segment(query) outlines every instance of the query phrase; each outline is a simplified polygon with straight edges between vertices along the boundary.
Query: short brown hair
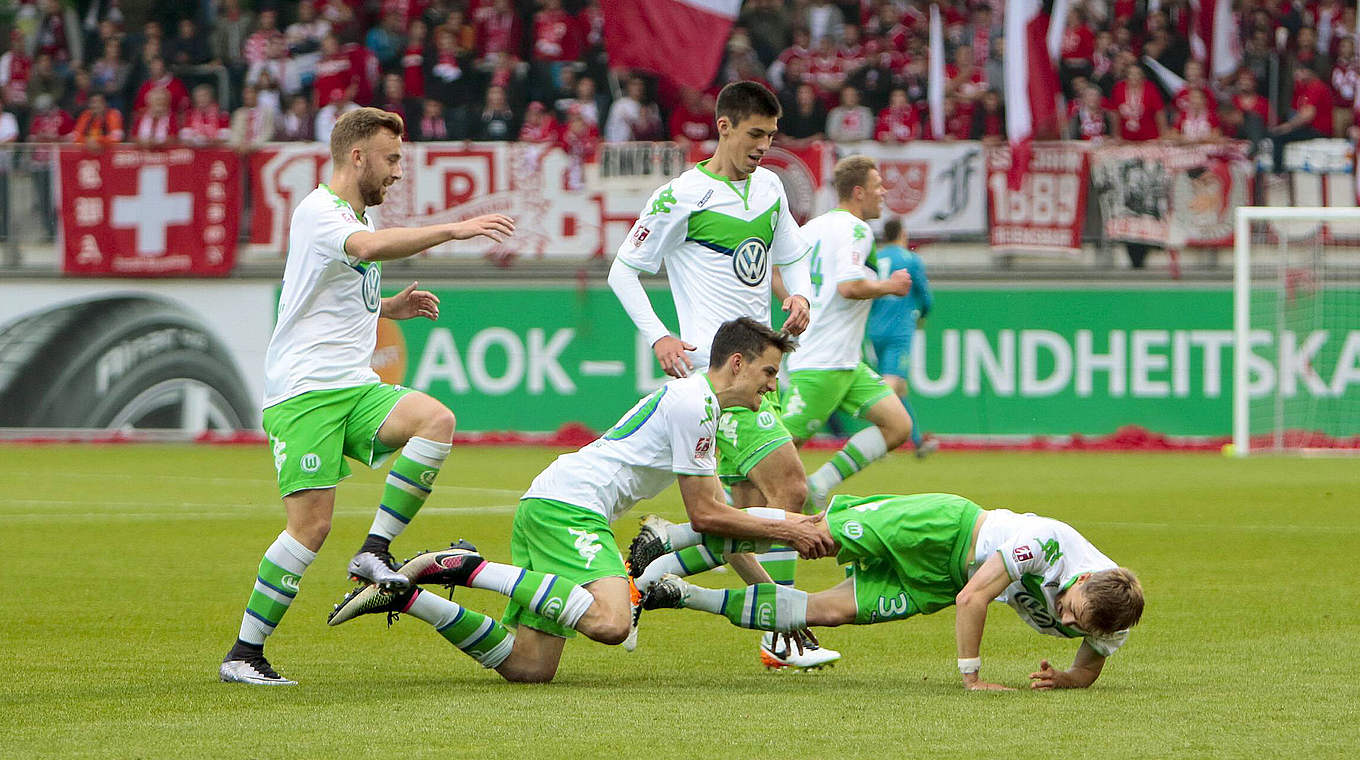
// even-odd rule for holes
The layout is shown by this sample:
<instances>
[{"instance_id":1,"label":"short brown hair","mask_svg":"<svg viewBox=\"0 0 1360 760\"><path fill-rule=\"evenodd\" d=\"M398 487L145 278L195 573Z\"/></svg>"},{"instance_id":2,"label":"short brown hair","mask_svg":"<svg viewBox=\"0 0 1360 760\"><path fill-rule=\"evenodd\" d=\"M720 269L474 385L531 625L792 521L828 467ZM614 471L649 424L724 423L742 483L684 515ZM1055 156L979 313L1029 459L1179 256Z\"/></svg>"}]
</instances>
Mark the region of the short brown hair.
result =
<instances>
[{"instance_id":1,"label":"short brown hair","mask_svg":"<svg viewBox=\"0 0 1360 760\"><path fill-rule=\"evenodd\" d=\"M750 116L755 115L779 118L783 113L778 97L765 86L753 81L737 81L724 86L717 97L715 105L715 117L720 118L727 117L734 127Z\"/></svg>"},{"instance_id":2,"label":"short brown hair","mask_svg":"<svg viewBox=\"0 0 1360 760\"><path fill-rule=\"evenodd\" d=\"M749 317L741 317L722 324L715 333L710 352L710 368L722 367L731 355L739 353L749 361L756 358L772 345L778 348L784 354L790 353L796 346L794 339L787 333L781 330L777 331Z\"/></svg>"},{"instance_id":3,"label":"short brown hair","mask_svg":"<svg viewBox=\"0 0 1360 760\"><path fill-rule=\"evenodd\" d=\"M1124 568L1094 572L1082 586L1084 596L1087 601L1087 624L1098 634L1110 634L1130 628L1139 621L1144 607L1144 599L1141 584L1133 572Z\"/></svg>"},{"instance_id":4,"label":"short brown hair","mask_svg":"<svg viewBox=\"0 0 1360 760\"><path fill-rule=\"evenodd\" d=\"M341 115L335 124L330 139L330 147L333 159L339 164L356 143L371 138L381 130L385 129L399 137L404 134L404 121L400 115L373 107L363 107Z\"/></svg>"},{"instance_id":5,"label":"short brown hair","mask_svg":"<svg viewBox=\"0 0 1360 760\"><path fill-rule=\"evenodd\" d=\"M855 187L863 187L867 185L870 171L877 168L875 161L867 156L861 155L851 155L839 161L835 166L833 172L833 184L836 190L838 199L843 200L851 198Z\"/></svg>"}]
</instances>

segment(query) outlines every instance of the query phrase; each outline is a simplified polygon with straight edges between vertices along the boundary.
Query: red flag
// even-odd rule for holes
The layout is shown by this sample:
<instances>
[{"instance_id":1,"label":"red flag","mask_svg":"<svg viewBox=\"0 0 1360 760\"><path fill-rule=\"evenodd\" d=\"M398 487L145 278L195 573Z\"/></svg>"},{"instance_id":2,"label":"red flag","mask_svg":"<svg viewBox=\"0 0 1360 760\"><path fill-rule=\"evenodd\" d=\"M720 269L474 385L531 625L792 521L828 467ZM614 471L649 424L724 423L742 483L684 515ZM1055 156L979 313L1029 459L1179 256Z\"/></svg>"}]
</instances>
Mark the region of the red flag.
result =
<instances>
[{"instance_id":1,"label":"red flag","mask_svg":"<svg viewBox=\"0 0 1360 760\"><path fill-rule=\"evenodd\" d=\"M1054 139L1058 137L1058 119L1057 98L1059 91L1058 76L1047 47L1047 34L1052 3L1041 0L1012 0L1005 7L1005 96L1008 139L1011 145L1012 161L1010 173L1011 186L1017 189L1027 168L1031 141L1035 139Z\"/></svg>"},{"instance_id":2,"label":"red flag","mask_svg":"<svg viewBox=\"0 0 1360 760\"><path fill-rule=\"evenodd\" d=\"M1190 44L1193 58L1205 62L1205 70L1209 80L1217 79L1233 74L1241 63L1241 51L1237 23L1232 11L1232 0L1191 0L1193 12Z\"/></svg>"},{"instance_id":3,"label":"red flag","mask_svg":"<svg viewBox=\"0 0 1360 760\"><path fill-rule=\"evenodd\" d=\"M681 85L701 90L708 87L717 71L726 41L740 8L740 0L603 0L605 43L611 66L642 69L663 75Z\"/></svg>"}]
</instances>

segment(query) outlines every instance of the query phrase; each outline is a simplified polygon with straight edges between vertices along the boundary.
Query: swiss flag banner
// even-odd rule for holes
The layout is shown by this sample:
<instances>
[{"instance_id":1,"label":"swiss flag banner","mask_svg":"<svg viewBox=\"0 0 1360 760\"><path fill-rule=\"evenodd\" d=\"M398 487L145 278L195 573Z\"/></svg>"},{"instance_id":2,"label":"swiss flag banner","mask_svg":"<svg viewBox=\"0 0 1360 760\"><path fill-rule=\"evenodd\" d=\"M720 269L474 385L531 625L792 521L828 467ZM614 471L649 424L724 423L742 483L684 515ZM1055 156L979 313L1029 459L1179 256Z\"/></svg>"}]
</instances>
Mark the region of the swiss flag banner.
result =
<instances>
[{"instance_id":1,"label":"swiss flag banner","mask_svg":"<svg viewBox=\"0 0 1360 760\"><path fill-rule=\"evenodd\" d=\"M74 274L131 276L226 276L235 263L241 209L240 160L232 151L215 149L176 149L157 151L118 147L104 151L62 150L60 157L60 179L65 210L62 215L63 272Z\"/></svg>"},{"instance_id":2,"label":"swiss flag banner","mask_svg":"<svg viewBox=\"0 0 1360 760\"><path fill-rule=\"evenodd\" d=\"M730 30L738 15L742 0L603 0L605 44L611 67L637 68L663 75L681 85L701 90L707 88L716 74Z\"/></svg>"}]
</instances>

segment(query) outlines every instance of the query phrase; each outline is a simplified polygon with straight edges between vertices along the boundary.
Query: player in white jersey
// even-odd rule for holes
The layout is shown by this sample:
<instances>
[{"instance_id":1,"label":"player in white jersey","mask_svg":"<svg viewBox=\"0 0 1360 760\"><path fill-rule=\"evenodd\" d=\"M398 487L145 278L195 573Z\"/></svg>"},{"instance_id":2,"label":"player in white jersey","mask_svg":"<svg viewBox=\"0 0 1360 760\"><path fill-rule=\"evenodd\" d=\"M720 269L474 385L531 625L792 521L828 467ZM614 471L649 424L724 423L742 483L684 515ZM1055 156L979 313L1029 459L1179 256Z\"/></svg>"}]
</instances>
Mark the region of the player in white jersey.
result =
<instances>
[{"instance_id":1,"label":"player in white jersey","mask_svg":"<svg viewBox=\"0 0 1360 760\"><path fill-rule=\"evenodd\" d=\"M423 553L405 563L399 570L415 584L461 585L497 591L511 598L501 622L416 588L389 590L370 583L352 593L331 613L332 626L366 613L405 612L432 624L448 641L509 681L547 682L555 675L566 639L578 632L605 644L622 644L630 633L630 588L610 523L642 499L652 498L676 481L691 523L719 539L719 551L729 555L748 550L758 541L789 542L807 559L830 555L832 543L818 515L789 515L777 508L738 510L725 504L715 472L715 441L719 409L730 404L756 409L761 396L775 388L779 363L792 344L787 336L747 317L722 324L715 334L708 372L670 381L635 405L605 434L582 450L559 457L533 481L516 511L511 539L511 565L488 562L467 545ZM744 578L769 582L769 578L747 553L733 565Z\"/></svg>"},{"instance_id":2,"label":"player in white jersey","mask_svg":"<svg viewBox=\"0 0 1360 760\"><path fill-rule=\"evenodd\" d=\"M888 622L956 606L957 666L969 690L1009 690L1005 686L980 680L980 646L989 603L994 600L1008 603L1034 630L1055 636L1082 639L1071 668L1058 671L1044 659L1029 678L1034 689L1089 687L1100 676L1105 660L1126 642L1130 628L1140 620L1144 604L1141 586L1133 573L1115 564L1070 526L1056 520L1004 510L985 510L961 496L934 493L905 496L834 497L821 527L837 546L837 561L848 564L849 578L827 591L811 593L759 583L740 591L703 589L680 578L685 571L668 552L685 544L686 526L673 526L654 516L649 517L629 553L645 608L684 607L725 615L737 626L776 631L800 630L805 627Z\"/></svg>"},{"instance_id":3,"label":"player in white jersey","mask_svg":"<svg viewBox=\"0 0 1360 760\"><path fill-rule=\"evenodd\" d=\"M873 298L910 293L911 278L904 270L882 280L877 273L874 238L866 222L879 217L884 191L882 179L873 159L857 154L838 161L832 179L837 192L838 207L808 222L802 233L813 245L811 254L796 267L808 269L813 289L812 319L797 352L788 359L790 390L784 402L782 421L800 447L838 410L869 420L873 425L854 434L830 460L810 476L808 487L812 503L819 509L825 507L831 490L845 479L909 440L913 424L903 404L881 377L861 359L861 347Z\"/></svg>"},{"instance_id":4,"label":"player in white jersey","mask_svg":"<svg viewBox=\"0 0 1360 760\"><path fill-rule=\"evenodd\" d=\"M263 424L269 438L288 523L262 558L235 643L218 670L222 681L275 685L296 683L279 676L264 657L263 646L295 598L300 580L330 531L337 482L351 474L345 456L375 467L400 448L367 539L350 564L350 575L387 584L406 585L409 580L396 573L387 546L423 505L449 449L454 427L453 413L424 393L381 383L370 366L379 319L438 318L438 298L412 284L393 297L381 298L381 261L410 256L447 241L484 235L500 242L513 233L514 221L497 213L451 224L377 230L366 212L383 201L387 188L401 177L401 117L375 108L363 108L341 117L330 139L334 170L331 180L305 197L293 214L277 323L267 351Z\"/></svg>"},{"instance_id":5,"label":"player in white jersey","mask_svg":"<svg viewBox=\"0 0 1360 760\"><path fill-rule=\"evenodd\" d=\"M781 110L777 96L756 82L734 82L721 89L715 108L718 143L714 155L655 191L617 252L608 282L667 374L678 377L707 362L706 349L718 324L744 315L770 325L773 267L778 266L788 295L781 302L788 315L783 328L797 336L807 327L811 290L806 268L789 267L807 254L808 246L793 218L782 183L774 173L758 165L772 144ZM780 399L771 392L756 411L736 407L723 410L718 430L719 474L737 506L774 505L800 512L807 500L806 474L789 434L780 421ZM656 274L664 262L679 321L679 338L672 335L656 315L639 279L639 273ZM766 569L780 582L792 584L795 558L789 551L776 551L763 559ZM764 646L762 658L778 655ZM838 657L832 650L824 650L821 657Z\"/></svg>"}]
</instances>

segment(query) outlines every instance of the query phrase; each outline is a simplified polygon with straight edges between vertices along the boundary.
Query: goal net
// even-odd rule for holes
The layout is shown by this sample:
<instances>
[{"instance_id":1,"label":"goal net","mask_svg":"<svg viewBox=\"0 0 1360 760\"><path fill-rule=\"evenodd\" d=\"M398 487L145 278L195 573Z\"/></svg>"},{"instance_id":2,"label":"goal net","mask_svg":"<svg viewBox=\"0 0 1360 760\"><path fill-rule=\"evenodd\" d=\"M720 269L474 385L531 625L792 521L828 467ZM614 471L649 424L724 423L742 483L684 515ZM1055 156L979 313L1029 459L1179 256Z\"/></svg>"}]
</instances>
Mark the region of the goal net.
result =
<instances>
[{"instance_id":1,"label":"goal net","mask_svg":"<svg viewBox=\"0 0 1360 760\"><path fill-rule=\"evenodd\" d=\"M1234 265L1233 445L1237 454L1272 452L1360 454L1360 208L1241 207L1237 210Z\"/></svg>"}]
</instances>

